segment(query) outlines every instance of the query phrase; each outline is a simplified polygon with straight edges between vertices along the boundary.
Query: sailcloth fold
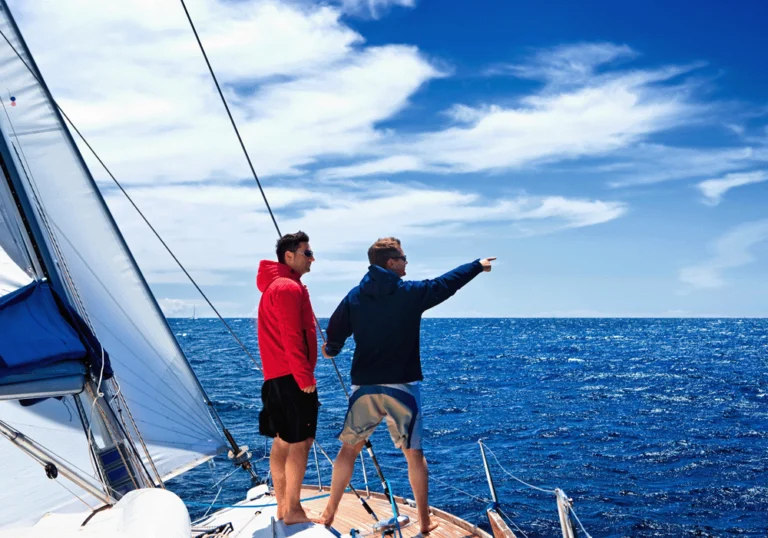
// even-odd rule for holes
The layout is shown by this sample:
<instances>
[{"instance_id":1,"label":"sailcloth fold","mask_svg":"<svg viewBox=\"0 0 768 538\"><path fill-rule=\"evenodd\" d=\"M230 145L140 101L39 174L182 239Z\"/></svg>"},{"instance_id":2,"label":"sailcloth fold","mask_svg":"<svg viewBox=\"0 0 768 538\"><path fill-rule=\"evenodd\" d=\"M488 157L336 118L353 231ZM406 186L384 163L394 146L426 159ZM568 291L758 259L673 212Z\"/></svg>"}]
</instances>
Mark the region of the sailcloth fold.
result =
<instances>
[{"instance_id":1,"label":"sailcloth fold","mask_svg":"<svg viewBox=\"0 0 768 538\"><path fill-rule=\"evenodd\" d=\"M211 416L201 388L130 253L72 139L55 108L4 2L0 0L0 30L8 41L0 36L0 81L15 95L17 105L0 111L0 156L27 204L27 216L40 233L42 250L49 254L49 262L65 284L68 302L86 319L111 358L115 377L162 476L171 476L215 454L226 445ZM51 510L83 509L86 496L61 480L48 480L39 465L4 438L0 440L0 528L36 519ZM85 435L70 397L24 408L14 402L0 402L0 419L92 475ZM20 269L24 265L20 242L4 240L6 258ZM0 202L8 204L7 193Z\"/></svg>"}]
</instances>

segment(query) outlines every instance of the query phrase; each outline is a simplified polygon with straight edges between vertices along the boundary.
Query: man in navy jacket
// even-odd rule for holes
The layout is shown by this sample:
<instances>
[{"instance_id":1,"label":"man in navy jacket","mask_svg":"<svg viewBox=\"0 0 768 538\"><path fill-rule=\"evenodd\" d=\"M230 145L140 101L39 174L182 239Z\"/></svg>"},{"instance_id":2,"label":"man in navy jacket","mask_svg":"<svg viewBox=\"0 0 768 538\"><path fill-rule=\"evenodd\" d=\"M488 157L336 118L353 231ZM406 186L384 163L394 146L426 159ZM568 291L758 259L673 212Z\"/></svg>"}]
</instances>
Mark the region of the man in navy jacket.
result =
<instances>
[{"instance_id":1,"label":"man in navy jacket","mask_svg":"<svg viewBox=\"0 0 768 538\"><path fill-rule=\"evenodd\" d=\"M422 448L422 419L419 384L423 378L419 351L420 323L423 312L448 299L477 275L491 270L491 262L496 258L488 258L463 265L433 280L404 281L407 259L397 238L383 238L373 244L367 252L371 266L359 285L352 289L339 305L330 319L327 330L328 340L322 351L326 357L336 356L341 350L347 338L353 335L356 345L351 371L353 390L340 438L342 446L334 465L330 499L321 519L326 526L332 523L344 490L351 479L356 458L368 438L385 417L395 446L403 450L408 464L409 477L418 509L421 532L427 534L438 526L430 519L428 499L428 471Z\"/></svg>"}]
</instances>

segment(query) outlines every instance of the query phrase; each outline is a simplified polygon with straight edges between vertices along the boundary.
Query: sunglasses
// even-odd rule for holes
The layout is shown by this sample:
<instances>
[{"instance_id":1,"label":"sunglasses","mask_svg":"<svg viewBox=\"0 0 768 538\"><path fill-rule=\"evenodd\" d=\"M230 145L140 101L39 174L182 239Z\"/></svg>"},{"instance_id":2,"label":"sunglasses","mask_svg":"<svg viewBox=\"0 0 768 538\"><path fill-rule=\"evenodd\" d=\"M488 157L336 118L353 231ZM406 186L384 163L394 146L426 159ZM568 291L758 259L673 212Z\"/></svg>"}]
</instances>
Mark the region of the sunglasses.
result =
<instances>
[{"instance_id":1,"label":"sunglasses","mask_svg":"<svg viewBox=\"0 0 768 538\"><path fill-rule=\"evenodd\" d=\"M314 257L314 252L311 250L308 249L303 252L303 253L307 258L311 258Z\"/></svg>"},{"instance_id":2,"label":"sunglasses","mask_svg":"<svg viewBox=\"0 0 768 538\"><path fill-rule=\"evenodd\" d=\"M405 255L401 255L403 256L394 256L390 257L390 259L401 260L404 262L407 262L407 256Z\"/></svg>"}]
</instances>

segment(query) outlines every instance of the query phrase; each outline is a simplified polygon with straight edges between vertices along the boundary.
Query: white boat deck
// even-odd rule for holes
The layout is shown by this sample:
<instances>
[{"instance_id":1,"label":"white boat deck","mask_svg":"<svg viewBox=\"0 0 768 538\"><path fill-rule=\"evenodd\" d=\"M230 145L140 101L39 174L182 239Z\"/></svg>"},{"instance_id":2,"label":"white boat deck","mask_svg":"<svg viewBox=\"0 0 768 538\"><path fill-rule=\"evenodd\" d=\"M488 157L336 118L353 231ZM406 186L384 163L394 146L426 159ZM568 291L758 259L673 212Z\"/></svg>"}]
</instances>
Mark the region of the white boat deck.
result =
<instances>
[{"instance_id":1,"label":"white boat deck","mask_svg":"<svg viewBox=\"0 0 768 538\"><path fill-rule=\"evenodd\" d=\"M353 533L358 537L388 535L399 538L399 534L394 529L386 532L374 528L376 521L365 510L359 500L350 491L344 494L332 529L312 523L287 526L281 521L276 521L276 501L266 485L251 488L245 500L221 510L190 526L189 515L183 501L173 493L162 489L144 489L131 492L113 506L106 509L73 513L48 513L30 527L0 530L0 538L100 538L104 537L131 538L351 538ZM432 508L432 518L440 524L428 538L493 538L488 534L469 523L445 512ZM306 486L302 490L303 505L309 518L319 518L328 500L328 489ZM412 502L395 497L399 515L408 517L408 522L401 525L402 538L422 538L416 509ZM381 494L373 493L365 499L381 521L392 519L392 508L389 499ZM515 538L511 533L499 538Z\"/></svg>"},{"instance_id":2,"label":"white boat deck","mask_svg":"<svg viewBox=\"0 0 768 538\"><path fill-rule=\"evenodd\" d=\"M205 529L212 529L229 523L233 526L229 534L212 534L207 536L225 536L231 538L330 538L349 537L353 528L358 536L381 535L380 531L374 531L375 521L364 509L359 500L350 492L345 493L334 521L333 529L310 523L287 526L281 521L274 521L276 513L275 499L263 485L249 491L248 499L230 508L223 509L194 526L193 537L204 535ZM439 527L430 534L430 538L492 538L489 534L473 525L452 515L433 508L432 515L439 523ZM303 505L307 514L311 518L320 516L327 502L328 488L305 486L302 491ZM410 522L401 528L403 538L421 537L416 508L400 497L395 499L399 513L409 517ZM391 502L383 495L374 493L365 499L381 521L392 518Z\"/></svg>"}]
</instances>

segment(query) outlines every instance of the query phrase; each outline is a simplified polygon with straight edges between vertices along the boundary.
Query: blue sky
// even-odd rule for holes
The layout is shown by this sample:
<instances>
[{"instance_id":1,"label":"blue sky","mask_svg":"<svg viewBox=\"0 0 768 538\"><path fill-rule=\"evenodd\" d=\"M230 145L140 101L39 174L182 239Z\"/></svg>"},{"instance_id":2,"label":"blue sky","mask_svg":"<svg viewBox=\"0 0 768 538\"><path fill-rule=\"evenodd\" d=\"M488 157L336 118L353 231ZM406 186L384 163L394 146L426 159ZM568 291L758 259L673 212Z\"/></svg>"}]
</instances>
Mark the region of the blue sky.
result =
<instances>
[{"instance_id":1,"label":"blue sky","mask_svg":"<svg viewBox=\"0 0 768 538\"><path fill-rule=\"evenodd\" d=\"M343 0L319 4L308 0L197 0L188 2L284 231L306 230L319 257L307 281L318 315L326 316L366 270L365 249L379 236L398 235L409 257L409 278L427 278L479 257L498 256L497 267L431 313L442 316L768 316L768 71L766 63L768 6L765 2L524 3L491 1ZM270 257L275 235L177 2L143 0L132 6L81 0L68 6L39 2L10 2L52 91L226 316L249 316L259 300L253 279L259 259ZM163 308L170 316L207 315L208 309L98 169L92 167L117 220Z\"/></svg>"}]
</instances>

